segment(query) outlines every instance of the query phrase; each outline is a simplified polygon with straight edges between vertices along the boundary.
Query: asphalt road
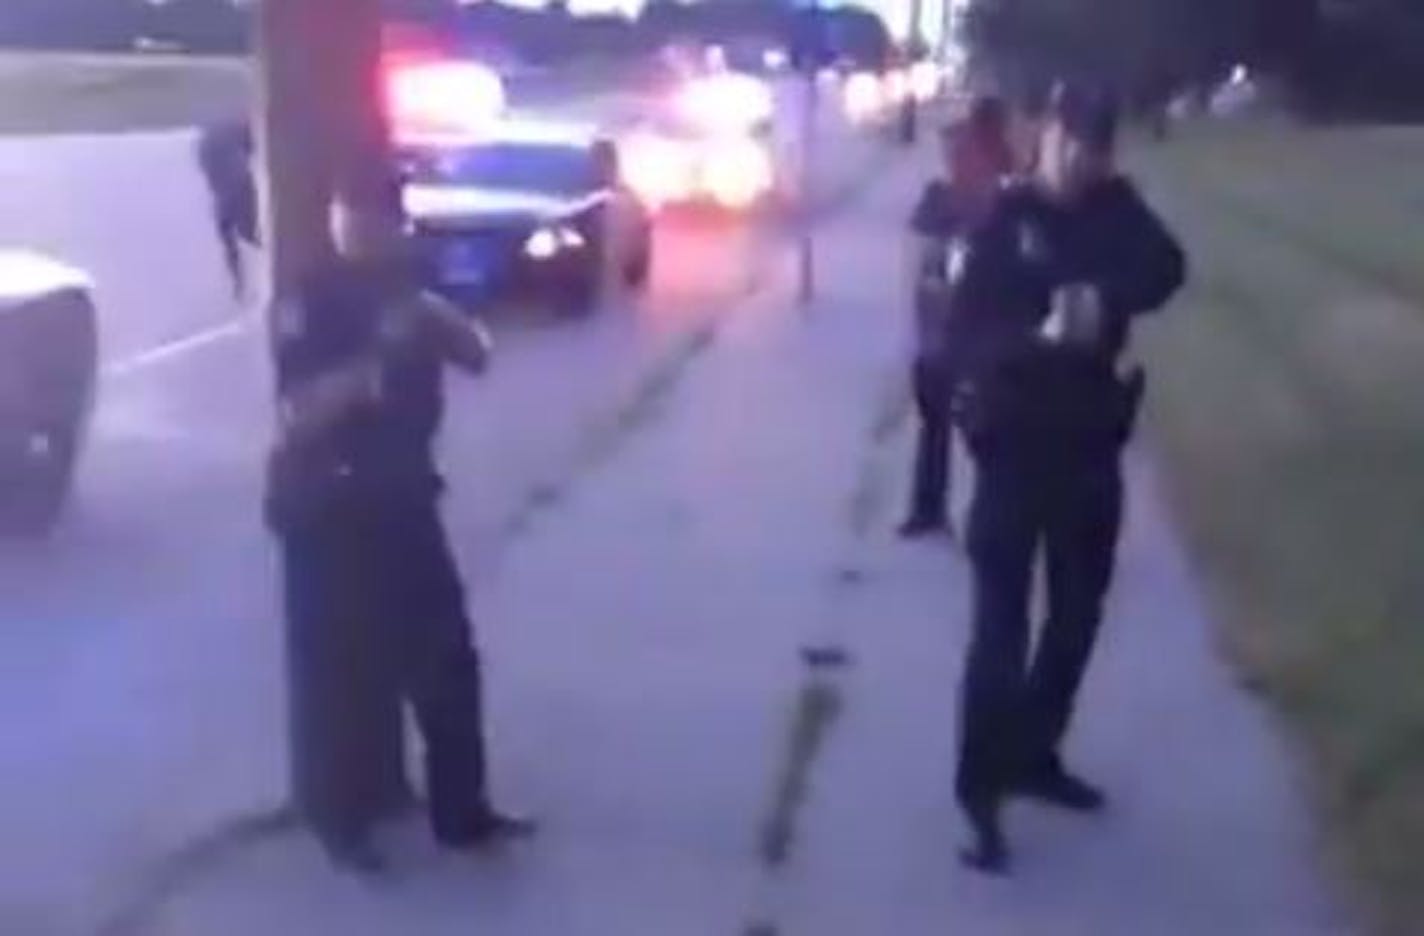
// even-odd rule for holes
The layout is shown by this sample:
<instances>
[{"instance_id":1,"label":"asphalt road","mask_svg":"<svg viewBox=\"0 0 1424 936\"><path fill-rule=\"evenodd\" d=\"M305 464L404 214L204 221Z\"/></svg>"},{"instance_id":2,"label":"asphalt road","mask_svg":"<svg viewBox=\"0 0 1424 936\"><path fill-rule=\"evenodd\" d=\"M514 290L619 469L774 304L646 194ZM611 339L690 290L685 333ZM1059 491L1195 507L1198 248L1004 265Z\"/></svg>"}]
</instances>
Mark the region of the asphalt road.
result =
<instances>
[{"instance_id":1,"label":"asphalt road","mask_svg":"<svg viewBox=\"0 0 1424 936\"><path fill-rule=\"evenodd\" d=\"M260 466L271 424L270 384L261 316L230 299L186 131L120 136L0 140L0 243L44 251L88 271L97 283L103 370L97 413L71 513L51 541L0 545L0 826L25 855L0 848L0 931L37 935L85 931L152 859L233 810L233 799L263 790L264 806L281 796L271 780L281 776L280 630L270 541L260 524ZM451 524L475 586L572 471L607 449L636 419L640 402L722 314L761 286L768 243L787 234L773 225L668 225L657 229L653 278L645 294L612 297L598 315L574 323L509 312L496 323L501 352L492 375L478 382L453 381L442 457L452 484ZM857 179L875 147L863 141L840 149L842 183Z\"/></svg>"}]
</instances>

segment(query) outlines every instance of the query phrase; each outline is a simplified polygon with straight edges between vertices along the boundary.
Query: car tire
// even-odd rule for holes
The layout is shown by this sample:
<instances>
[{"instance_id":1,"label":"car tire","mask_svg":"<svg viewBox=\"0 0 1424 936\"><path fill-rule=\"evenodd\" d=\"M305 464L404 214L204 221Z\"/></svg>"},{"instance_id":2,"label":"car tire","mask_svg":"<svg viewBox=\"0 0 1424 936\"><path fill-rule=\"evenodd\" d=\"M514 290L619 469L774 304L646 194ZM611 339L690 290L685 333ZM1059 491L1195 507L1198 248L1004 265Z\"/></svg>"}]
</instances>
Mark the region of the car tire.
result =
<instances>
[{"instance_id":1,"label":"car tire","mask_svg":"<svg viewBox=\"0 0 1424 936\"><path fill-rule=\"evenodd\" d=\"M651 243L645 243L640 250L629 262L625 270L625 281L628 286L635 289L641 289L647 286L651 277L653 257Z\"/></svg>"},{"instance_id":2,"label":"car tire","mask_svg":"<svg viewBox=\"0 0 1424 936\"><path fill-rule=\"evenodd\" d=\"M47 434L48 450L43 456L22 459L11 468L13 476L7 480L4 496L0 498L0 533L25 536L42 536L50 532L58 523L71 496L77 463L79 429L77 425L62 427Z\"/></svg>"},{"instance_id":3,"label":"car tire","mask_svg":"<svg viewBox=\"0 0 1424 936\"><path fill-rule=\"evenodd\" d=\"M593 314L598 307L602 291L602 277L594 264L588 270L580 272L579 276L571 280L559 294L557 300L558 312L567 318L582 318Z\"/></svg>"}]
</instances>

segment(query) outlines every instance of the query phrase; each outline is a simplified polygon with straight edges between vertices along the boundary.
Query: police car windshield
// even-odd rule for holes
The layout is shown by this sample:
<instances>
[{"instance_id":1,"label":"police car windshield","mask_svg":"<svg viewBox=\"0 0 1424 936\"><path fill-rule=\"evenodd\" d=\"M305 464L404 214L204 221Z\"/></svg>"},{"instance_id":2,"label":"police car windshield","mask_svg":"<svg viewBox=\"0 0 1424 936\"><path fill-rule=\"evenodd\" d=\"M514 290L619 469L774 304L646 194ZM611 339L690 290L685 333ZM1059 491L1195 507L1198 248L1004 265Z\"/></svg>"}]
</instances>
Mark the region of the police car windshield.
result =
<instances>
[{"instance_id":1,"label":"police car windshield","mask_svg":"<svg viewBox=\"0 0 1424 936\"><path fill-rule=\"evenodd\" d=\"M561 196L573 196L587 193L600 187L595 158L587 148L567 144L518 142L494 142L428 154L416 161L412 181L427 184L451 184L499 190L529 192Z\"/></svg>"}]
</instances>

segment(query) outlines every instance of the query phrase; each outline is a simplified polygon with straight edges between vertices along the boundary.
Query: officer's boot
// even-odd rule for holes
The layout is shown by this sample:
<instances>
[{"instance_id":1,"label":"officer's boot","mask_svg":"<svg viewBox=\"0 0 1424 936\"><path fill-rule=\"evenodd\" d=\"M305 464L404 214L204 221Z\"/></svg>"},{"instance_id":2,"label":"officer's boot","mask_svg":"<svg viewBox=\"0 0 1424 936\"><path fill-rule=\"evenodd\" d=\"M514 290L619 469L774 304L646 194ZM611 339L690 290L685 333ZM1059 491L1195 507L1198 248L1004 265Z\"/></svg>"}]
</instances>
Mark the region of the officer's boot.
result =
<instances>
[{"instance_id":1,"label":"officer's boot","mask_svg":"<svg viewBox=\"0 0 1424 936\"><path fill-rule=\"evenodd\" d=\"M961 861L969 868L983 873L996 875L1006 873L1009 867L1009 854L1002 828L1000 801L996 798L986 798L964 803L964 807L974 840L960 851Z\"/></svg>"}]
</instances>

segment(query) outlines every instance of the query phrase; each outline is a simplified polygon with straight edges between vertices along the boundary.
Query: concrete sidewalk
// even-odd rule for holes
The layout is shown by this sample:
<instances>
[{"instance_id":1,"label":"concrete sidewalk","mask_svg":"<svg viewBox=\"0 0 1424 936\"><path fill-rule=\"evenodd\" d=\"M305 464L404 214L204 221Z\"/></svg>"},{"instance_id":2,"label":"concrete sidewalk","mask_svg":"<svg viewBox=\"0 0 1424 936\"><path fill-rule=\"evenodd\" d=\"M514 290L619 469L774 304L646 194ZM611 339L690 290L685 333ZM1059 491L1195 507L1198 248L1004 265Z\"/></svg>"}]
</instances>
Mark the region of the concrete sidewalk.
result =
<instances>
[{"instance_id":1,"label":"concrete sidewalk","mask_svg":"<svg viewBox=\"0 0 1424 936\"><path fill-rule=\"evenodd\" d=\"M1072 758L1114 794L1114 810L1096 822L1070 820L1024 808L1009 817L1021 864L1014 878L988 883L958 870L954 856L962 831L950 797L956 697L967 604L963 560L946 546L897 544L891 539L908 459L898 232L923 167L908 166L888 175L817 237L822 299L805 311L791 300L795 255L784 248L775 281L617 414L585 471L555 490L475 598L490 677L498 789L543 820L544 834L526 849L476 861L438 855L416 821L391 831L401 873L375 887L333 874L304 836L256 827L140 897L106 935L249 936L253 933L539 936L728 936L755 931L808 936L906 934L1320 934L1343 932L1313 862L1311 836L1286 756L1212 652L1210 627L1141 459L1134 463L1133 507L1112 621L1086 696ZM820 735L795 719L803 701L833 700ZM802 662L809 647L847 663L811 677Z\"/></svg>"}]
</instances>

